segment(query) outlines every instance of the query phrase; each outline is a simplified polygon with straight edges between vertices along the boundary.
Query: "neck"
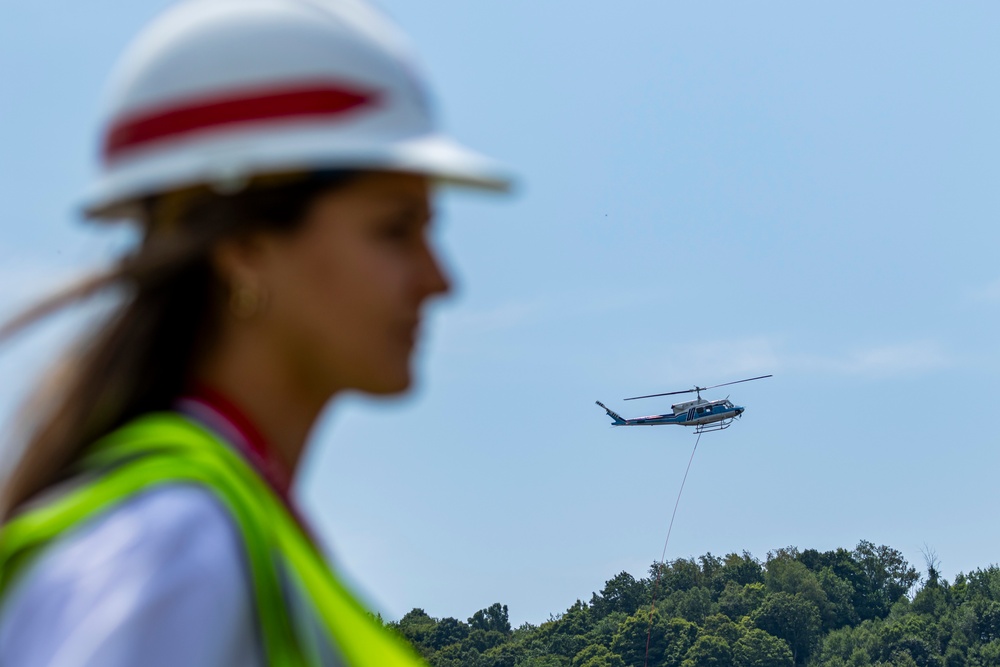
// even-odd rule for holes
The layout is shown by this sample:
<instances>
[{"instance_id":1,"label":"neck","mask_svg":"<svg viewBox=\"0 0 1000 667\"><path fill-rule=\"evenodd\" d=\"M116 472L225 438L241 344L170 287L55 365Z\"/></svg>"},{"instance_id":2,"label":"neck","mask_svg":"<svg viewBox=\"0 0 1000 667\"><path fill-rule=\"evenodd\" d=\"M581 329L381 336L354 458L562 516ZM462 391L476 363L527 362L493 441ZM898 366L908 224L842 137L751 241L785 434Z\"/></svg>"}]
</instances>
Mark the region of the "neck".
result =
<instances>
[{"instance_id":1,"label":"neck","mask_svg":"<svg viewBox=\"0 0 1000 667\"><path fill-rule=\"evenodd\" d=\"M268 356L262 346L242 344L238 341L228 341L215 349L222 351L210 357L200 368L194 380L221 393L252 421L280 461L294 477L303 454L308 436L328 397L319 398L304 390L276 359Z\"/></svg>"}]
</instances>

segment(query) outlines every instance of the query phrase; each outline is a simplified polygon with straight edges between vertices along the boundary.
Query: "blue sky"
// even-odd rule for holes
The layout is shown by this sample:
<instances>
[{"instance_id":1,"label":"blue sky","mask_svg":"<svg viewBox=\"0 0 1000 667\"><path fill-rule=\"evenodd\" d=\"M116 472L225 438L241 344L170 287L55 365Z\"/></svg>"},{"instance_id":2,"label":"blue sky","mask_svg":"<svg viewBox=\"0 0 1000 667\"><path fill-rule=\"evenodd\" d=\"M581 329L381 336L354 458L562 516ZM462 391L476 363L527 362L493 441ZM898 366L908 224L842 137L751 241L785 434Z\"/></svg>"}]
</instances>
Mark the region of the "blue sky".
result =
<instances>
[{"instance_id":1,"label":"blue sky","mask_svg":"<svg viewBox=\"0 0 1000 667\"><path fill-rule=\"evenodd\" d=\"M299 491L334 554L374 605L393 618L418 605L433 615L464 618L498 600L509 605L513 622L542 622L623 569L640 576L658 556L694 436L681 428L611 429L595 398L626 414L667 410L670 400L623 403L623 397L774 373L773 379L731 387L731 399L749 409L733 429L702 438L675 525L667 558L747 550L760 557L777 547L849 548L862 539L893 545L922 568L921 550L934 549L947 576L1000 560L1000 535L991 524L1000 500L995 410L1000 369L1000 230L1000 81L999 5L991 2L693 3L383 1L382 5L412 37L435 87L444 125L462 140L512 165L521 181L513 198L447 192L440 199L439 242L459 286L453 297L435 307L418 362L420 386L404 399L383 402L348 396L334 405L318 429ZM102 82L131 35L169 2L7 0L0 8L0 312L7 315L60 282L107 261L130 242L127 233L81 225L74 207L93 172ZM9 424L19 397L93 309L67 315L0 349L0 406Z\"/></svg>"}]
</instances>

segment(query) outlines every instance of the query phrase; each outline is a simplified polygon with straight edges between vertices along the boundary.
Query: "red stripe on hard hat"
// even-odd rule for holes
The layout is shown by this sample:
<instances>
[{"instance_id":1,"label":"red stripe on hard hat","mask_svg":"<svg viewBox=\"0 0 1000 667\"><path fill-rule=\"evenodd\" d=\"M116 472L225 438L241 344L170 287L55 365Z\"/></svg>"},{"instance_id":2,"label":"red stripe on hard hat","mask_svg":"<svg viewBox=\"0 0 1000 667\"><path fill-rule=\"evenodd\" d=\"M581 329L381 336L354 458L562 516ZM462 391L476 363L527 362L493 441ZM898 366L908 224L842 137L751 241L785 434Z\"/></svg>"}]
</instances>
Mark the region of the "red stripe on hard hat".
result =
<instances>
[{"instance_id":1,"label":"red stripe on hard hat","mask_svg":"<svg viewBox=\"0 0 1000 667\"><path fill-rule=\"evenodd\" d=\"M205 98L124 118L113 124L106 135L103 153L105 160L112 161L128 151L165 140L178 138L207 129L278 120L331 118L374 102L376 94L328 84L314 85L290 88L245 90L230 95Z\"/></svg>"}]
</instances>

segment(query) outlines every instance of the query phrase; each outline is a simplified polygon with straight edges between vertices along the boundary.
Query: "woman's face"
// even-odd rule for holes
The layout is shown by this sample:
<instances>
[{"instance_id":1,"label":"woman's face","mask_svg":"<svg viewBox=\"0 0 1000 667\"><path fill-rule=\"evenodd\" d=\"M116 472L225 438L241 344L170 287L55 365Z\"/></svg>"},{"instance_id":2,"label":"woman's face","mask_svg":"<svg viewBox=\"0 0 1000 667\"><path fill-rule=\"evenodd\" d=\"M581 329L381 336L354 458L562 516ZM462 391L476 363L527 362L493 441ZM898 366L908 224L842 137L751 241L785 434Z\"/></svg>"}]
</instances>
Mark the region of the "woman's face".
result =
<instances>
[{"instance_id":1,"label":"woman's face","mask_svg":"<svg viewBox=\"0 0 1000 667\"><path fill-rule=\"evenodd\" d=\"M410 359L419 334L423 306L428 298L448 291L448 282L429 243L428 234L432 216L430 183L426 177L397 173L369 173L316 199L301 227L289 235L264 234L254 240L254 277L268 302L248 325L254 326L305 391L325 398L342 389L356 389L378 395L404 391L411 383Z\"/></svg>"}]
</instances>

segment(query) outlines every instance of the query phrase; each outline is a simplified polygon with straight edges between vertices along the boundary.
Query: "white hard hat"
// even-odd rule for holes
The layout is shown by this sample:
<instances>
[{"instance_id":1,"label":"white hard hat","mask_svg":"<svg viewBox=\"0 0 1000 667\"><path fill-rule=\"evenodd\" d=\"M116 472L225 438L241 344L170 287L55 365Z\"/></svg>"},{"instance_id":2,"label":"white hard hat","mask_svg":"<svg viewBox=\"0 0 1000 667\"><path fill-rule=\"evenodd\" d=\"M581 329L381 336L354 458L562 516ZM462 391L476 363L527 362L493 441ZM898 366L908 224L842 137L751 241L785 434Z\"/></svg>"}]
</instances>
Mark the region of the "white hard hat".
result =
<instances>
[{"instance_id":1,"label":"white hard hat","mask_svg":"<svg viewBox=\"0 0 1000 667\"><path fill-rule=\"evenodd\" d=\"M169 10L139 35L122 60L112 80L103 141L103 169L85 201L85 213L94 218L128 217L142 198L188 186L246 179L256 174L329 169L380 169L422 173L441 180L492 189L506 189L509 181L500 165L459 145L436 131L423 84L405 39L389 22L359 0L188 0Z\"/></svg>"}]
</instances>

